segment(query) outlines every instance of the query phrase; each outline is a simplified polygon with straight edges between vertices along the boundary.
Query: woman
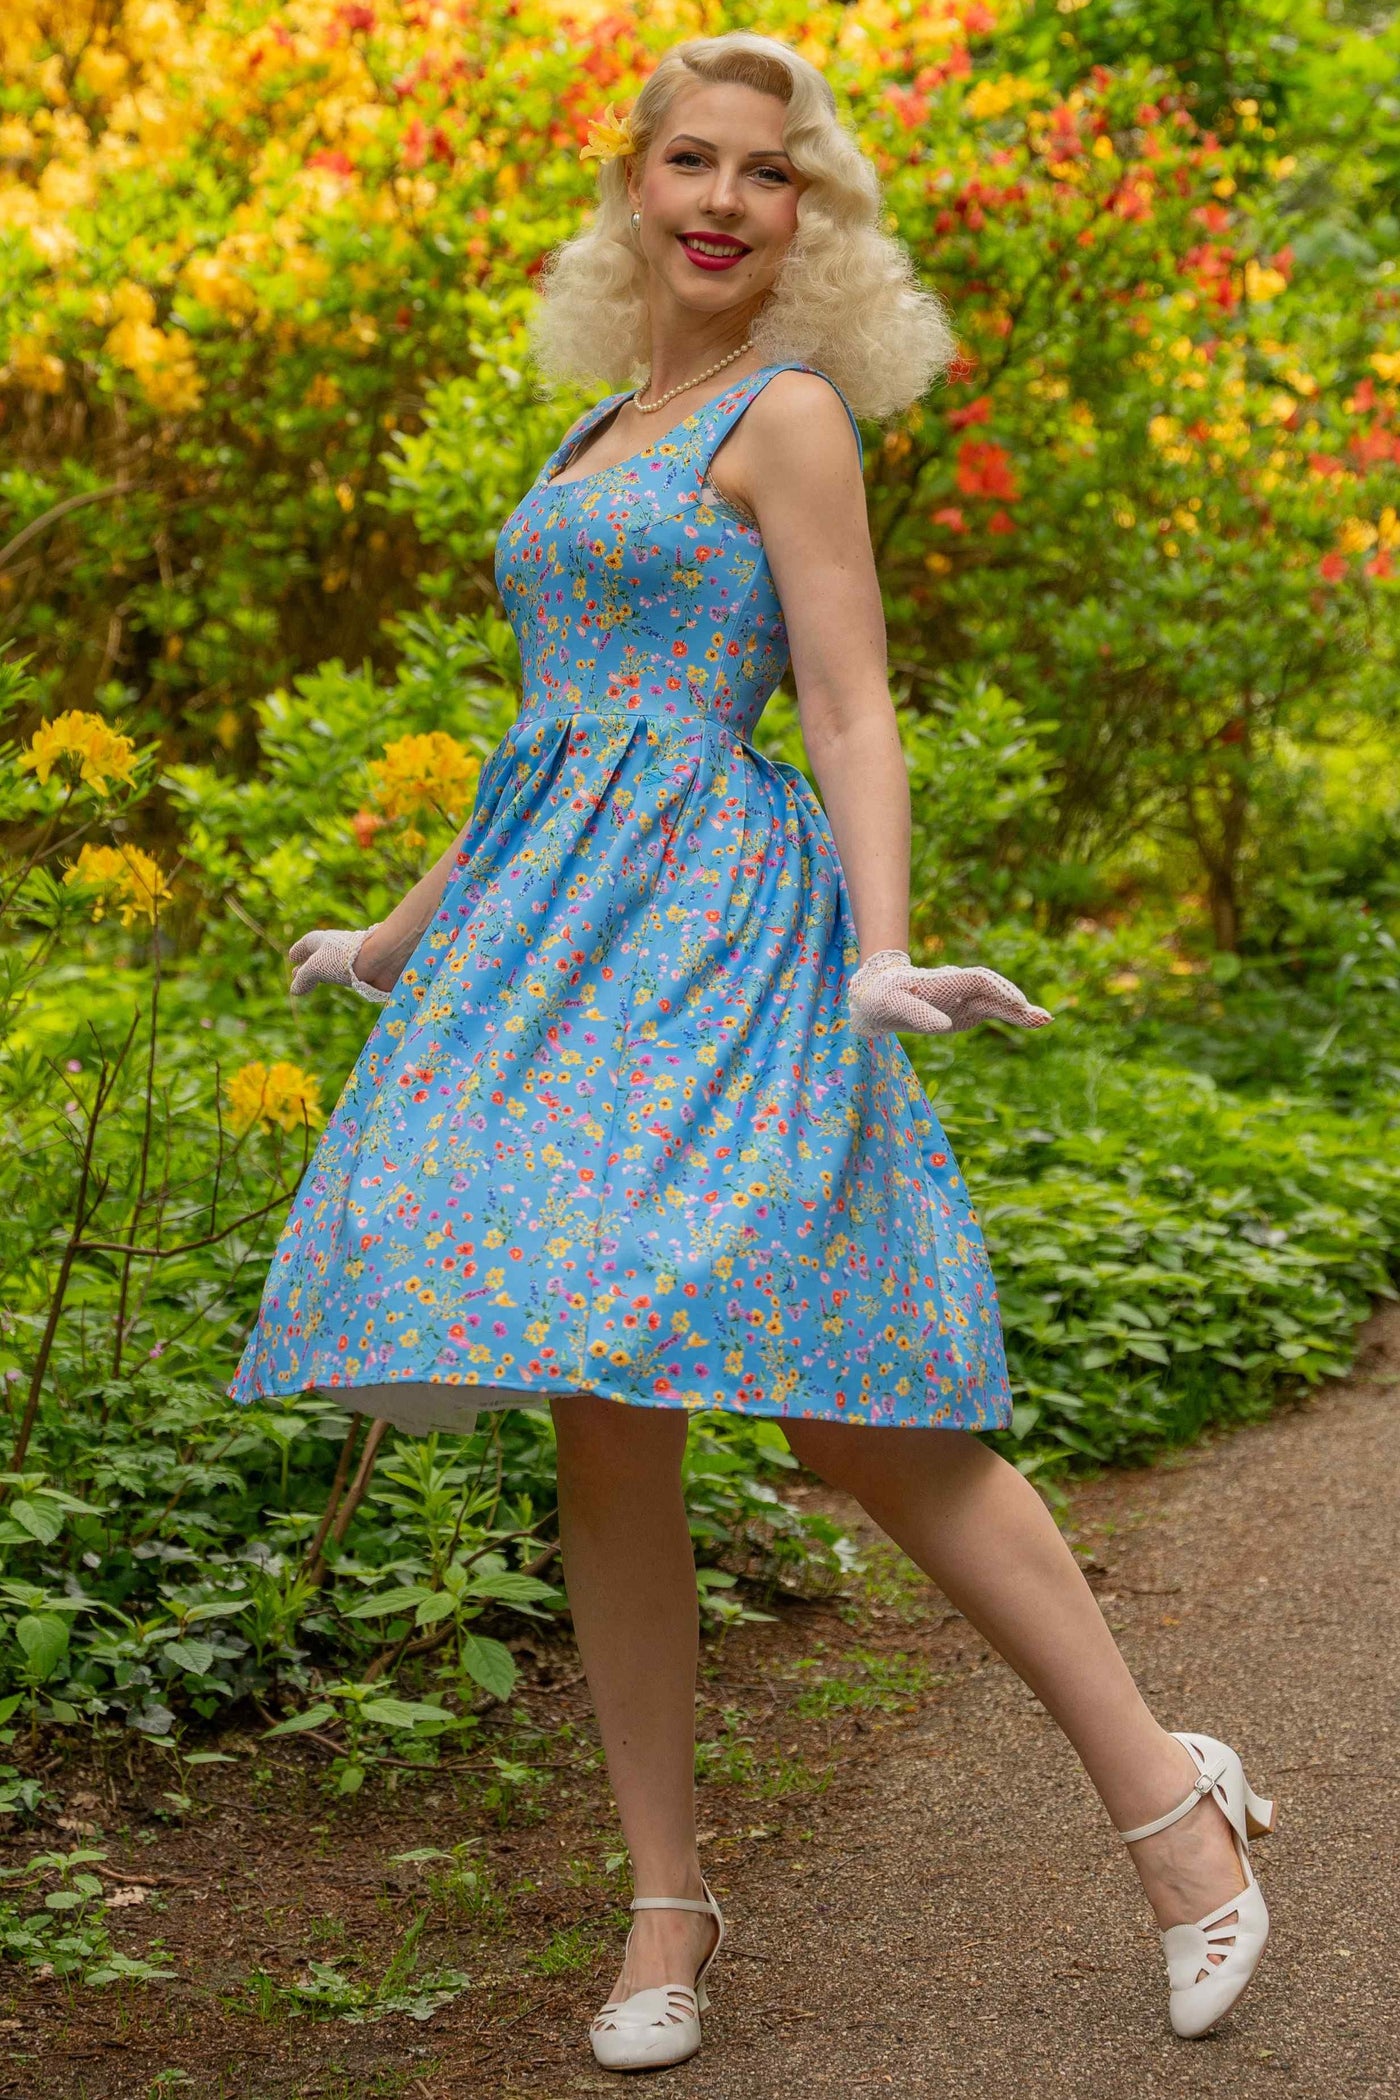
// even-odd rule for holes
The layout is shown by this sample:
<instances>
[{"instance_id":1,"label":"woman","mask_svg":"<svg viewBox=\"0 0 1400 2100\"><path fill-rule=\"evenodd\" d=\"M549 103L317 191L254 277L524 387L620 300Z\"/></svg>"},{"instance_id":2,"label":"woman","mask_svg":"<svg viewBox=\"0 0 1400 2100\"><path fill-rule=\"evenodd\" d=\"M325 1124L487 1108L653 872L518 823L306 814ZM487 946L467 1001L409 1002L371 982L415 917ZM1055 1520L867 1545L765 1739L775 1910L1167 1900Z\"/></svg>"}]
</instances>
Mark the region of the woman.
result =
<instances>
[{"instance_id":1,"label":"woman","mask_svg":"<svg viewBox=\"0 0 1400 2100\"><path fill-rule=\"evenodd\" d=\"M381 925L308 933L292 948L294 994L335 981L384 1004L288 1218L234 1394L354 1389L356 1406L411 1429L471 1428L478 1407L549 1403L555 1424L564 1576L635 1878L634 1920L613 1994L590 2028L597 2060L617 2069L673 2064L694 2053L723 1920L699 1866L692 1804L698 1600L679 1470L689 1412L707 1407L778 1417L796 1458L858 1501L1025 1679L1069 1737L1132 1854L1165 1940L1175 2031L1202 2034L1234 2003L1261 1955L1268 1924L1247 1845L1273 1819L1224 1743L1162 1728L1142 1701L1070 1550L1032 1486L975 1434L1011 1419L993 1279L956 1163L894 1031L949 1032L992 1018L1034 1028L1051 1018L990 970L913 967L908 947L909 788L891 705L854 410L887 415L922 395L953 347L942 309L880 226L879 186L818 72L777 42L737 32L681 44L663 57L625 121L607 114L584 152L602 162L597 219L546 268L535 346L554 374L649 375L578 418L500 532L496 574L525 665L520 715L487 764L463 835ZM807 750L823 796L747 741L790 656Z\"/></svg>"}]
</instances>

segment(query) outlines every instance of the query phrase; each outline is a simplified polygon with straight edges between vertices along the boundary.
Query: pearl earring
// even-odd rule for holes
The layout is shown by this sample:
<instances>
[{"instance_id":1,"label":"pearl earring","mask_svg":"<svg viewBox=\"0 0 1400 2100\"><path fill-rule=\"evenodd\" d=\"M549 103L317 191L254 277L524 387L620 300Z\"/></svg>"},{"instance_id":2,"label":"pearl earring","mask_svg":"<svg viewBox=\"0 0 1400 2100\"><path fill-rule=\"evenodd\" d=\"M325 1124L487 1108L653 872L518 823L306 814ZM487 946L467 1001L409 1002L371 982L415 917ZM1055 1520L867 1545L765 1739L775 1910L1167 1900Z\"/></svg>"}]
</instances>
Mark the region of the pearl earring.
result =
<instances>
[{"instance_id":1,"label":"pearl earring","mask_svg":"<svg viewBox=\"0 0 1400 2100\"><path fill-rule=\"evenodd\" d=\"M633 211L631 215L631 225L634 233L638 233L640 228L640 211Z\"/></svg>"}]
</instances>

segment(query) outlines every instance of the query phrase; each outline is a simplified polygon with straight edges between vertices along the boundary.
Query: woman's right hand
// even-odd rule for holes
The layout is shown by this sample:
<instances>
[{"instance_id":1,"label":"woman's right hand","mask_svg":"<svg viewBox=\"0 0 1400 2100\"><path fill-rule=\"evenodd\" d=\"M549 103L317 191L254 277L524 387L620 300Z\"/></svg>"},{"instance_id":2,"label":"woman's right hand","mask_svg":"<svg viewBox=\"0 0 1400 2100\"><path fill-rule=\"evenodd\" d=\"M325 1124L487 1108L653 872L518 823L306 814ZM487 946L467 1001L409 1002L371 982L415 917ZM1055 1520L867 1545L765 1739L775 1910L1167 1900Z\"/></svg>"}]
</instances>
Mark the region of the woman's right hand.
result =
<instances>
[{"instance_id":1,"label":"woman's right hand","mask_svg":"<svg viewBox=\"0 0 1400 2100\"><path fill-rule=\"evenodd\" d=\"M376 1004L386 1004L394 995L364 981L356 974L354 966L362 945L382 921L361 929L316 929L300 937L288 951L289 960L295 967L290 988L292 996L303 996L322 983L340 984L355 991L358 995Z\"/></svg>"}]
</instances>

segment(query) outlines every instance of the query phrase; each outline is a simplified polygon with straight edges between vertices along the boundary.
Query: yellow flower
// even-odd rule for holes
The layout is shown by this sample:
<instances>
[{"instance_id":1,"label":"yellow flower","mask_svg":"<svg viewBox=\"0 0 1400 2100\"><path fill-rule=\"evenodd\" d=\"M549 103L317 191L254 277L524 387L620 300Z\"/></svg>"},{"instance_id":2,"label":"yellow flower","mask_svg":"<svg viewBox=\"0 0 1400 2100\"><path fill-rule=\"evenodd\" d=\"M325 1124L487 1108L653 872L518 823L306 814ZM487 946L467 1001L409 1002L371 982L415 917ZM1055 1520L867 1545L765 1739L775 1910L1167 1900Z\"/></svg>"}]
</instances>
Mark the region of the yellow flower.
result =
<instances>
[{"instance_id":1,"label":"yellow flower","mask_svg":"<svg viewBox=\"0 0 1400 2100\"><path fill-rule=\"evenodd\" d=\"M105 346L113 358L133 373L153 407L176 414L200 405L205 385L196 368L193 344L188 336L169 333L154 325L155 303L148 289L131 280L123 280L111 294L111 310L118 318L105 339Z\"/></svg>"},{"instance_id":2,"label":"yellow flower","mask_svg":"<svg viewBox=\"0 0 1400 2100\"><path fill-rule=\"evenodd\" d=\"M42 340L37 334L18 335L12 342L5 374L21 386L43 393L55 394L64 390L66 369L62 359L45 348Z\"/></svg>"},{"instance_id":3,"label":"yellow flower","mask_svg":"<svg viewBox=\"0 0 1400 2100\"><path fill-rule=\"evenodd\" d=\"M76 77L95 95L100 97L112 94L125 78L128 70L128 61L120 51L89 44L78 64Z\"/></svg>"},{"instance_id":4,"label":"yellow flower","mask_svg":"<svg viewBox=\"0 0 1400 2100\"><path fill-rule=\"evenodd\" d=\"M1274 299L1287 288L1287 279L1280 271L1262 266L1251 258L1245 265L1245 283L1246 293L1251 302L1261 303Z\"/></svg>"},{"instance_id":5,"label":"yellow flower","mask_svg":"<svg viewBox=\"0 0 1400 2100\"><path fill-rule=\"evenodd\" d=\"M594 159L601 162L636 154L638 146L630 115L619 116L610 101L601 117L590 122L588 141L579 153L579 160Z\"/></svg>"},{"instance_id":6,"label":"yellow flower","mask_svg":"<svg viewBox=\"0 0 1400 2100\"><path fill-rule=\"evenodd\" d=\"M1337 536L1337 549L1343 553L1352 554L1364 551L1374 543L1379 535L1377 527L1358 517L1352 516L1343 521Z\"/></svg>"},{"instance_id":7,"label":"yellow flower","mask_svg":"<svg viewBox=\"0 0 1400 2100\"><path fill-rule=\"evenodd\" d=\"M132 280L127 279L120 282L111 292L111 308L118 321L151 323L154 319L156 310L154 298L146 288Z\"/></svg>"},{"instance_id":8,"label":"yellow flower","mask_svg":"<svg viewBox=\"0 0 1400 2100\"><path fill-rule=\"evenodd\" d=\"M92 919L100 922L109 902L118 905L122 926L129 926L138 913L155 922L160 904L169 900L171 893L157 861L134 846L102 847L84 844L77 862L70 864L63 878L64 885L95 891Z\"/></svg>"},{"instance_id":9,"label":"yellow flower","mask_svg":"<svg viewBox=\"0 0 1400 2100\"><path fill-rule=\"evenodd\" d=\"M275 1127L292 1130L325 1122L319 1102L319 1081L291 1062L279 1061L268 1067L258 1060L242 1067L224 1082L234 1129L240 1134L256 1124L270 1130Z\"/></svg>"},{"instance_id":10,"label":"yellow flower","mask_svg":"<svg viewBox=\"0 0 1400 2100\"><path fill-rule=\"evenodd\" d=\"M46 784L53 766L63 758L77 762L81 781L104 795L109 791L109 778L133 786L134 744L126 735L114 730L99 715L69 709L37 728L30 746L19 755L18 765L34 769L40 782Z\"/></svg>"},{"instance_id":11,"label":"yellow flower","mask_svg":"<svg viewBox=\"0 0 1400 2100\"><path fill-rule=\"evenodd\" d=\"M388 818L464 811L473 796L481 762L453 737L439 730L423 734L409 734L386 745L383 758L370 764L377 781L377 799Z\"/></svg>"},{"instance_id":12,"label":"yellow flower","mask_svg":"<svg viewBox=\"0 0 1400 2100\"><path fill-rule=\"evenodd\" d=\"M257 311L258 297L252 287L226 257L215 254L192 257L185 265L181 276L191 296L204 306L233 317L240 317Z\"/></svg>"},{"instance_id":13,"label":"yellow flower","mask_svg":"<svg viewBox=\"0 0 1400 2100\"><path fill-rule=\"evenodd\" d=\"M1390 381L1400 380L1400 352L1387 352L1379 351L1372 354L1369 361L1372 367L1383 380Z\"/></svg>"}]
</instances>

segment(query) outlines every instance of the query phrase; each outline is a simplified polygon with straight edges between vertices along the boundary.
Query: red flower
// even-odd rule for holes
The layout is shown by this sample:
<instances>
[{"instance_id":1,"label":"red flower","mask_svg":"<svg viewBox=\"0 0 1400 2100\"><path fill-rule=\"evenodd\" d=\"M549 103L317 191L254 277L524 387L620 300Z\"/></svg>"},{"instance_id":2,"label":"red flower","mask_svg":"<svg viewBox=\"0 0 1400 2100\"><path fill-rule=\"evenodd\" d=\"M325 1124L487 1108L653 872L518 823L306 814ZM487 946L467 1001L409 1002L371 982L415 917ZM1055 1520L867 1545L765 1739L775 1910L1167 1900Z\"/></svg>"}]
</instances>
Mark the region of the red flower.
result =
<instances>
[{"instance_id":1,"label":"red flower","mask_svg":"<svg viewBox=\"0 0 1400 2100\"><path fill-rule=\"evenodd\" d=\"M926 123L929 115L930 105L928 96L898 87L892 87L887 92L887 98L904 130L914 130Z\"/></svg>"},{"instance_id":2,"label":"red flower","mask_svg":"<svg viewBox=\"0 0 1400 2100\"><path fill-rule=\"evenodd\" d=\"M963 407L950 411L947 418L949 427L953 429L961 429L975 423L984 423L988 421L991 413L991 396L982 395Z\"/></svg>"},{"instance_id":3,"label":"red flower","mask_svg":"<svg viewBox=\"0 0 1400 2100\"><path fill-rule=\"evenodd\" d=\"M1349 440L1347 448L1359 472L1364 473L1374 466L1393 458L1400 458L1400 442L1378 424L1372 424L1368 429L1354 433Z\"/></svg>"},{"instance_id":4,"label":"red flower","mask_svg":"<svg viewBox=\"0 0 1400 2100\"><path fill-rule=\"evenodd\" d=\"M1319 572L1325 581L1332 582L1340 580L1346 573L1347 563L1344 555L1334 551L1324 556L1319 563Z\"/></svg>"},{"instance_id":5,"label":"red flower","mask_svg":"<svg viewBox=\"0 0 1400 2100\"><path fill-rule=\"evenodd\" d=\"M957 457L956 479L959 492L969 496L985 496L1007 502L1018 501L1019 493L1010 470L1009 453L997 443L967 440L960 446Z\"/></svg>"}]
</instances>

